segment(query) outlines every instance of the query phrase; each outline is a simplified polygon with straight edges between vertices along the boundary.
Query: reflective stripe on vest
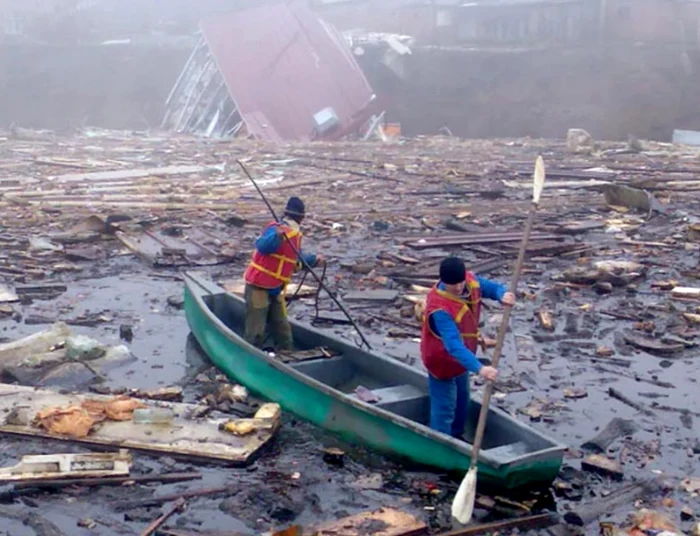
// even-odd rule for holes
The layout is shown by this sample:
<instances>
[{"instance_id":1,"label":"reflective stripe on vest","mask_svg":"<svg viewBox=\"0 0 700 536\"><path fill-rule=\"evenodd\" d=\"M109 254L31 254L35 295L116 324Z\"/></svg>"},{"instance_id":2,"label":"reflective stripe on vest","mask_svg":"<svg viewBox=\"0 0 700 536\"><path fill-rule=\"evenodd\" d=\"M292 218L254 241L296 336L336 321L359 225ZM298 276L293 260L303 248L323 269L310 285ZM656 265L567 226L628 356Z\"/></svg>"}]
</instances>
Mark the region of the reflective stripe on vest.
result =
<instances>
[{"instance_id":1,"label":"reflective stripe on vest","mask_svg":"<svg viewBox=\"0 0 700 536\"><path fill-rule=\"evenodd\" d=\"M438 311L443 311L454 319L466 347L476 354L478 346L479 332L478 328L481 300L481 290L477 279L473 274L467 273L467 282L470 292L469 296L465 298L458 297L434 287L429 293L426 299L426 308L424 316L421 340L421 358L427 369L433 376L439 379L449 379L465 373L465 368L448 353L441 336L434 332L430 324L430 316Z\"/></svg>"},{"instance_id":2,"label":"reflective stripe on vest","mask_svg":"<svg viewBox=\"0 0 700 536\"><path fill-rule=\"evenodd\" d=\"M298 263L294 248L299 251L301 247L301 240L302 236L300 232L284 225L282 227L287 237L295 247L293 248L285 238L278 253L264 255L256 249L253 253L252 257L244 276L246 283L263 288L276 288L282 285L286 285L290 282L295 269ZM265 231L278 224L273 222L266 227Z\"/></svg>"}]
</instances>

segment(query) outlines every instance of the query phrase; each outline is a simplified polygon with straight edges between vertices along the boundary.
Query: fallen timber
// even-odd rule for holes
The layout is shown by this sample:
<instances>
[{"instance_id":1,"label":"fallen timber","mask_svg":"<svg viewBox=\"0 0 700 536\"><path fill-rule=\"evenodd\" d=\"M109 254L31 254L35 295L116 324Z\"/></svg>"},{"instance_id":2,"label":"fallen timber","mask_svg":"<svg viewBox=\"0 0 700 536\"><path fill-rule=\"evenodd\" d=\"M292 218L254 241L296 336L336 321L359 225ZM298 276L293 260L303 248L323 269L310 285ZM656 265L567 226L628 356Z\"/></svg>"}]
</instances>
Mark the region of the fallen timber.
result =
<instances>
[{"instance_id":1,"label":"fallen timber","mask_svg":"<svg viewBox=\"0 0 700 536\"><path fill-rule=\"evenodd\" d=\"M638 499L645 496L652 495L662 489L662 483L657 479L649 479L643 481L630 484L614 492L608 496L589 503L577 506L575 510L568 512L564 515L564 521L569 524L582 527L587 525L619 507L631 505Z\"/></svg>"}]
</instances>

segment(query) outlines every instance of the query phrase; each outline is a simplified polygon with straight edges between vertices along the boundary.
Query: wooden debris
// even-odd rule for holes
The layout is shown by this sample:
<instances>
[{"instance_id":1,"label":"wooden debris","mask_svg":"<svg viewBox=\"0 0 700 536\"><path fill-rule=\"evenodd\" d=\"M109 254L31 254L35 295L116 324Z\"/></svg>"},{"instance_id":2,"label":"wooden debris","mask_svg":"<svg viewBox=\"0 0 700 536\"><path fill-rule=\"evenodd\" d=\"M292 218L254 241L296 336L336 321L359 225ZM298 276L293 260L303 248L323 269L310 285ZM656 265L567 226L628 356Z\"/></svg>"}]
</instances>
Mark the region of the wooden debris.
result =
<instances>
[{"instance_id":1,"label":"wooden debris","mask_svg":"<svg viewBox=\"0 0 700 536\"><path fill-rule=\"evenodd\" d=\"M183 389L177 385L172 387L168 387L151 390L143 390L141 389L132 391L133 395L138 398L153 400L176 402L182 400L183 393Z\"/></svg>"},{"instance_id":2,"label":"wooden debris","mask_svg":"<svg viewBox=\"0 0 700 536\"><path fill-rule=\"evenodd\" d=\"M611 444L616 440L621 437L633 435L639 430L639 426L633 421L620 418L613 418L598 435L582 444L581 448L593 451L597 453L604 453Z\"/></svg>"},{"instance_id":3,"label":"wooden debris","mask_svg":"<svg viewBox=\"0 0 700 536\"><path fill-rule=\"evenodd\" d=\"M674 287L671 292L673 297L682 298L687 298L700 299L700 288L694 287Z\"/></svg>"},{"instance_id":4,"label":"wooden debris","mask_svg":"<svg viewBox=\"0 0 700 536\"><path fill-rule=\"evenodd\" d=\"M622 334L625 341L632 346L652 354L668 355L678 353L684 351L686 347L685 344L677 343L669 343L661 341L644 336L636 334L630 331L624 331Z\"/></svg>"},{"instance_id":5,"label":"wooden debris","mask_svg":"<svg viewBox=\"0 0 700 536\"><path fill-rule=\"evenodd\" d=\"M136 424L130 421L103 421L99 429L82 438L73 438L54 434L34 426L29 422L4 423L0 424L0 433L30 437L39 437L97 445L118 446L125 448L205 460L219 460L238 465L247 463L275 435L278 425L272 424L269 428L245 437L238 437L218 430L219 421L192 421L184 417L202 406L178 403L167 403L176 416L169 425ZM43 408L76 406L89 399L107 402L111 397L75 394L66 395L47 390L35 389L30 387L0 384L0 414L10 414L14 408L24 407L31 416Z\"/></svg>"},{"instance_id":6,"label":"wooden debris","mask_svg":"<svg viewBox=\"0 0 700 536\"><path fill-rule=\"evenodd\" d=\"M372 512L361 513L338 520L322 523L308 529L309 534L314 534L318 536L365 536L369 534L376 536L419 536L427 533L427 525L412 515L390 508L381 508Z\"/></svg>"},{"instance_id":7,"label":"wooden debris","mask_svg":"<svg viewBox=\"0 0 700 536\"><path fill-rule=\"evenodd\" d=\"M587 389L581 388L571 387L563 389L563 394L565 398L572 399L577 399L586 398L588 395Z\"/></svg>"},{"instance_id":8,"label":"wooden debris","mask_svg":"<svg viewBox=\"0 0 700 536\"><path fill-rule=\"evenodd\" d=\"M192 472L190 473L173 473L150 475L138 475L111 477L75 478L63 478L55 480L50 480L19 482L14 483L15 489L34 488L47 488L59 489L72 486L90 487L93 486L122 486L136 484L161 483L174 483L202 479L201 473Z\"/></svg>"},{"instance_id":9,"label":"wooden debris","mask_svg":"<svg viewBox=\"0 0 700 536\"><path fill-rule=\"evenodd\" d=\"M184 510L186 503L183 498L178 498L175 503L168 511L164 513L144 530L141 534L141 536L150 536L154 533L171 517L176 513L180 511Z\"/></svg>"},{"instance_id":10,"label":"wooden debris","mask_svg":"<svg viewBox=\"0 0 700 536\"><path fill-rule=\"evenodd\" d=\"M601 357L606 357L604 358L611 357L615 353L613 349L603 346L601 346L596 349L596 356Z\"/></svg>"},{"instance_id":11,"label":"wooden debris","mask_svg":"<svg viewBox=\"0 0 700 536\"><path fill-rule=\"evenodd\" d=\"M585 458L581 463L582 469L586 470L607 476L615 480L622 480L624 474L621 466L619 462L598 454L594 454Z\"/></svg>"},{"instance_id":12,"label":"wooden debris","mask_svg":"<svg viewBox=\"0 0 700 536\"><path fill-rule=\"evenodd\" d=\"M26 507L17 509L7 506L0 506L0 517L17 520L31 528L37 536L67 536L58 527L43 517L33 512L27 511Z\"/></svg>"},{"instance_id":13,"label":"wooden debris","mask_svg":"<svg viewBox=\"0 0 700 536\"><path fill-rule=\"evenodd\" d=\"M0 482L31 481L38 481L62 478L85 478L92 477L99 478L128 475L130 470L131 457L128 451L122 450L116 454L61 454L24 456L21 462L11 467L0 468Z\"/></svg>"},{"instance_id":14,"label":"wooden debris","mask_svg":"<svg viewBox=\"0 0 700 536\"><path fill-rule=\"evenodd\" d=\"M618 400L644 414L649 416L653 416L654 412L647 408L643 405L630 399L618 390L612 387L610 387L608 391L609 396Z\"/></svg>"},{"instance_id":15,"label":"wooden debris","mask_svg":"<svg viewBox=\"0 0 700 536\"><path fill-rule=\"evenodd\" d=\"M694 477L689 477L682 480L680 484L680 489L688 493L692 494L700 492L700 478Z\"/></svg>"},{"instance_id":16,"label":"wooden debris","mask_svg":"<svg viewBox=\"0 0 700 536\"><path fill-rule=\"evenodd\" d=\"M656 479L648 479L640 482L636 482L623 487L607 496L598 499L592 502L578 505L571 511L567 512L564 516L565 522L575 526L584 527L595 521L601 517L616 510L621 507L628 507L641 497L654 495L661 487L660 482Z\"/></svg>"},{"instance_id":17,"label":"wooden debris","mask_svg":"<svg viewBox=\"0 0 700 536\"><path fill-rule=\"evenodd\" d=\"M280 352L279 356L283 362L299 362L317 359L329 358L338 355L328 348L321 347L308 350L286 351Z\"/></svg>"},{"instance_id":18,"label":"wooden debris","mask_svg":"<svg viewBox=\"0 0 700 536\"><path fill-rule=\"evenodd\" d=\"M347 317L343 312L339 311L320 311L316 318L314 323L323 324L328 324L347 325L351 324L350 320Z\"/></svg>"},{"instance_id":19,"label":"wooden debris","mask_svg":"<svg viewBox=\"0 0 700 536\"><path fill-rule=\"evenodd\" d=\"M484 244L514 242L520 242L522 239L522 233L515 232L509 233L492 233L468 234L444 237L434 237L422 238L416 241L406 241L405 245L414 249L422 250L420 249L439 248L449 246L471 245ZM531 235L531 241L544 240L559 240L563 238L559 235L534 232Z\"/></svg>"},{"instance_id":20,"label":"wooden debris","mask_svg":"<svg viewBox=\"0 0 700 536\"><path fill-rule=\"evenodd\" d=\"M683 316L689 323L694 324L700 324L700 314L687 313L683 313Z\"/></svg>"},{"instance_id":21,"label":"wooden debris","mask_svg":"<svg viewBox=\"0 0 700 536\"><path fill-rule=\"evenodd\" d=\"M143 499L119 502L115 503L114 508L119 511L131 510L135 508L157 506L180 499L187 499L210 496L225 496L237 493L238 489L233 486L221 486L223 487L208 488L193 490Z\"/></svg>"},{"instance_id":22,"label":"wooden debris","mask_svg":"<svg viewBox=\"0 0 700 536\"><path fill-rule=\"evenodd\" d=\"M546 310L541 310L537 312L537 316L540 326L544 329L548 331L552 331L555 329L554 320L550 312Z\"/></svg>"},{"instance_id":23,"label":"wooden debris","mask_svg":"<svg viewBox=\"0 0 700 536\"><path fill-rule=\"evenodd\" d=\"M380 303L390 303L396 300L399 296L399 292L394 290L387 290L380 289L376 290L352 291L343 295L343 300L349 302L353 302L368 301Z\"/></svg>"},{"instance_id":24,"label":"wooden debris","mask_svg":"<svg viewBox=\"0 0 700 536\"><path fill-rule=\"evenodd\" d=\"M509 534L516 530L520 533L546 528L559 523L559 516L555 513L544 513L510 520L498 521L474 525L439 534L438 536L478 536L486 534Z\"/></svg>"},{"instance_id":25,"label":"wooden debris","mask_svg":"<svg viewBox=\"0 0 700 536\"><path fill-rule=\"evenodd\" d=\"M275 430L279 427L281 416L281 409L279 405L274 403L267 403L260 407L252 419L242 419L230 420L219 424L219 429L237 436L246 436L255 432L266 431L270 432Z\"/></svg>"}]
</instances>

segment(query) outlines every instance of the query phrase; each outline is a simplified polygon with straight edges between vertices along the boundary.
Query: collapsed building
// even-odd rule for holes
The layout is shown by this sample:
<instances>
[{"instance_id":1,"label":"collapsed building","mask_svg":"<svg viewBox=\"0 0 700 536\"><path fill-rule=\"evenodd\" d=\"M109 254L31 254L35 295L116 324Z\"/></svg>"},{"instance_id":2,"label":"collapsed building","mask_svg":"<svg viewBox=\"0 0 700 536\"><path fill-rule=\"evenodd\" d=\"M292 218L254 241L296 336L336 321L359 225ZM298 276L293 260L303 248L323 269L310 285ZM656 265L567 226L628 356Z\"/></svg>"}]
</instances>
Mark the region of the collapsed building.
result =
<instances>
[{"instance_id":1,"label":"collapsed building","mask_svg":"<svg viewBox=\"0 0 700 536\"><path fill-rule=\"evenodd\" d=\"M364 138L381 122L397 123L405 136L446 132L465 137L563 136L569 127L582 127L598 138L626 139L629 135L670 141L674 129L700 130L698 30L700 2L693 0L474 0L297 0L289 5L278 0L213 0L204 4L190 0L36 0L32 3L4 0L0 12L0 86L8 103L0 113L0 124L66 129L89 125L134 129L159 127L214 136L246 135L282 140L332 139L351 133ZM261 82L266 75L251 58L275 72L272 85ZM223 25L237 29L234 35L226 35ZM297 39L282 52L283 40Z\"/></svg>"}]
</instances>

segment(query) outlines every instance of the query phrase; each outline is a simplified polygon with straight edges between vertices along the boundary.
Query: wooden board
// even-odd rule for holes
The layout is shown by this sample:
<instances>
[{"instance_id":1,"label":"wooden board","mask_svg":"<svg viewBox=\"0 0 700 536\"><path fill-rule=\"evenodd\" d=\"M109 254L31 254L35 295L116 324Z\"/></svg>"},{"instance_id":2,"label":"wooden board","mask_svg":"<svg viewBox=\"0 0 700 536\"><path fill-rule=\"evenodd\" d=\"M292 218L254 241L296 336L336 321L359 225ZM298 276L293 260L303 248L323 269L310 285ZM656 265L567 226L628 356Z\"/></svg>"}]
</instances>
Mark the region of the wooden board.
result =
<instances>
[{"instance_id":1,"label":"wooden board","mask_svg":"<svg viewBox=\"0 0 700 536\"><path fill-rule=\"evenodd\" d=\"M279 357L282 362L287 363L301 362L318 359L326 359L334 356L338 354L329 349L320 347L308 350L304 350L291 352L280 352Z\"/></svg>"},{"instance_id":2,"label":"wooden board","mask_svg":"<svg viewBox=\"0 0 700 536\"><path fill-rule=\"evenodd\" d=\"M131 457L126 449L114 454L97 453L79 454L59 454L23 456L21 462L11 467L0 468L0 482L33 481L39 481L69 478L96 478L128 476L130 471Z\"/></svg>"},{"instance_id":3,"label":"wooden board","mask_svg":"<svg viewBox=\"0 0 700 536\"><path fill-rule=\"evenodd\" d=\"M287 286L286 293L287 298L291 298L294 294L299 298L314 296L317 292L317 288L313 286L303 285L297 293L297 290L300 284L292 282ZM226 292L243 297L245 290L245 281L241 278L219 282Z\"/></svg>"},{"instance_id":4,"label":"wooden board","mask_svg":"<svg viewBox=\"0 0 700 536\"><path fill-rule=\"evenodd\" d=\"M128 233L119 230L115 234L119 241L132 251L149 262L167 266L192 265L205 266L218 264L229 258L203 244L210 239L195 228L190 228L179 237L169 236L158 230Z\"/></svg>"},{"instance_id":5,"label":"wooden board","mask_svg":"<svg viewBox=\"0 0 700 536\"><path fill-rule=\"evenodd\" d=\"M363 513L347 517L337 521L327 522L308 529L309 534L320 536L365 536L370 533L374 536L413 536L427 533L427 525L410 514L390 508L382 508L376 511Z\"/></svg>"},{"instance_id":6,"label":"wooden board","mask_svg":"<svg viewBox=\"0 0 700 536\"><path fill-rule=\"evenodd\" d=\"M375 290L353 291L343 294L343 300L347 302L368 301L375 302L388 303L392 302L398 298L399 292L395 290L383 289L377 289Z\"/></svg>"},{"instance_id":7,"label":"wooden board","mask_svg":"<svg viewBox=\"0 0 700 536\"><path fill-rule=\"evenodd\" d=\"M33 416L42 409L53 407L64 407L82 402L87 399L98 400L112 400L109 396L75 394L63 395L52 391L0 383L0 433L32 437L40 437L90 445L100 445L125 448L175 456L191 457L204 460L218 460L237 465L243 465L251 461L256 453L273 437L278 427L278 422L264 430L258 430L248 435L240 437L218 430L218 425L230 421L230 418L189 420L186 416L201 406L178 403L159 403L157 406L171 408L176 416L170 425L136 424L131 421L105 421L88 436L80 439L53 434L31 425L6 424L6 418L13 409L22 408L26 414Z\"/></svg>"}]
</instances>

